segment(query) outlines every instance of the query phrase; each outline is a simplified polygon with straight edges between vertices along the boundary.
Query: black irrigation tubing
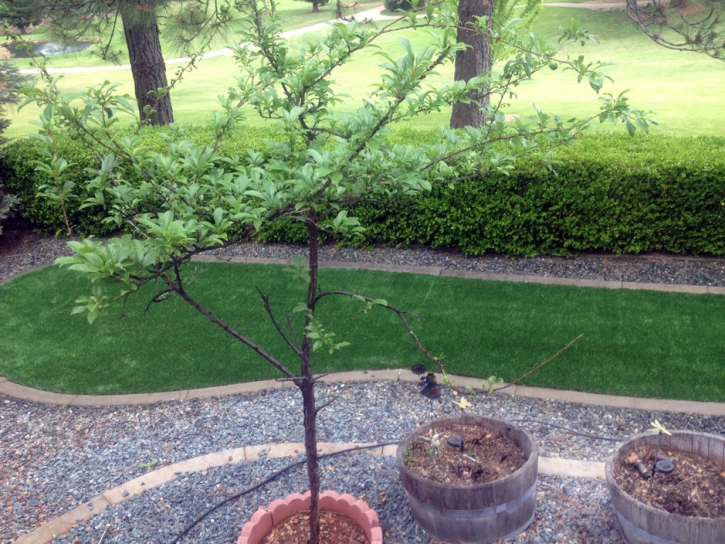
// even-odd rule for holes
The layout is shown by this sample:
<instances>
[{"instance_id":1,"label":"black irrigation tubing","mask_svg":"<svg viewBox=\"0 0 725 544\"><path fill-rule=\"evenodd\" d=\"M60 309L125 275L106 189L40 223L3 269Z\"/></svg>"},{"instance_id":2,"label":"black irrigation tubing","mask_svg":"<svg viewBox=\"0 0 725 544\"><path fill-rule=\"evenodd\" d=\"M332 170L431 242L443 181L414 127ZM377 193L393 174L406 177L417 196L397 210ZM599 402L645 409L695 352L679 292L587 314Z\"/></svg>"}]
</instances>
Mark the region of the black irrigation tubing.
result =
<instances>
[{"instance_id":1,"label":"black irrigation tubing","mask_svg":"<svg viewBox=\"0 0 725 544\"><path fill-rule=\"evenodd\" d=\"M265 485L284 473L307 462L303 459L293 463L274 473L266 479L243 491L228 497L219 503L213 506L199 516L190 524L173 540L171 544L176 544L192 529L201 521L219 508L231 501L239 498ZM396 445L400 442L396 441L364 446L358 446L318 456L318 459L322 459L340 454L386 446L391 445Z\"/></svg>"},{"instance_id":2,"label":"black irrigation tubing","mask_svg":"<svg viewBox=\"0 0 725 544\"><path fill-rule=\"evenodd\" d=\"M295 462L274 473L264 480L245 490L228 497L219 503L213 506L199 516L180 533L170 544L176 544L193 528L206 517L224 505L245 495L254 491L270 482L291 469L306 463L305 459ZM604 437L580 432L561 425L556 424L533 419L514 419L509 421L517 423L534 423L553 427L564 430L573 434L592 439L598 440L618 442L624 439L618 438ZM318 459L322 459L340 454L386 446L400 444L396 441L364 446L358 446L318 456Z\"/></svg>"}]
</instances>

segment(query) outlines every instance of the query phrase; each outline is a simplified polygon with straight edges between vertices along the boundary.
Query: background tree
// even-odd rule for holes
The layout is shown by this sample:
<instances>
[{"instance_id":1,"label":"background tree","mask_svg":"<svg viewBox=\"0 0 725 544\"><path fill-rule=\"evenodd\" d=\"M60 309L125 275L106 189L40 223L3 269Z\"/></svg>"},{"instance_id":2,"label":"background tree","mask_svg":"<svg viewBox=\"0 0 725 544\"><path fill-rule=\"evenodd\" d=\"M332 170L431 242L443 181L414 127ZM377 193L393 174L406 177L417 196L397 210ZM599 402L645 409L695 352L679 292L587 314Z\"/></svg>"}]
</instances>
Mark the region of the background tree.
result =
<instances>
[{"instance_id":1,"label":"background tree","mask_svg":"<svg viewBox=\"0 0 725 544\"><path fill-rule=\"evenodd\" d=\"M312 11L313 13L317 13L320 11L318 7L326 5L328 4L330 0L299 0L297 1L302 1L313 4L312 5Z\"/></svg>"},{"instance_id":2,"label":"background tree","mask_svg":"<svg viewBox=\"0 0 725 544\"><path fill-rule=\"evenodd\" d=\"M29 26L39 24L43 16L43 2L40 0L11 0L6 3L5 7L0 13L0 18L11 26L16 27L22 34L26 34Z\"/></svg>"},{"instance_id":3,"label":"background tree","mask_svg":"<svg viewBox=\"0 0 725 544\"><path fill-rule=\"evenodd\" d=\"M196 0L185 2L172 2L168 0L48 0L46 8L52 29L59 40L71 41L83 38L94 38L99 40L97 51L104 59L118 60L123 52L113 49L113 39L123 31L130 62L139 114L141 118L155 125L165 125L173 122L174 118L165 65L160 38L160 22L178 52L198 58L198 54L228 29L235 19L234 4L226 1Z\"/></svg>"},{"instance_id":4,"label":"background tree","mask_svg":"<svg viewBox=\"0 0 725 544\"><path fill-rule=\"evenodd\" d=\"M542 5L542 0L528 0L523 7L514 0L458 0L458 16L460 23L458 30L458 42L466 45L466 49L458 52L455 62L454 80L468 81L472 78L481 76L490 72L495 61L503 60L516 52L507 47L506 41L500 40L490 40L491 32L500 33L515 18L521 19L518 32L529 32L532 24ZM472 92L467 102L459 102L453 106L450 124L451 128L462 128L466 126L480 126L486 122L486 111L489 101L489 93L484 86ZM486 18L489 33L477 32L474 27L478 18Z\"/></svg>"},{"instance_id":5,"label":"background tree","mask_svg":"<svg viewBox=\"0 0 725 544\"><path fill-rule=\"evenodd\" d=\"M601 110L587 119L566 121L538 110L532 122L505 123L497 100L492 111L494 122L461 135L447 128L436 146L389 145L386 140L387 126L465 100L481 83L480 77L439 89L423 87L426 79L464 47L456 39L457 17L455 11L429 9L424 17L402 18L375 32L355 22L335 24L327 37L297 53L290 51L275 18L263 17L261 7L251 0L246 44L234 53L242 74L221 103L222 111L214 116L215 144L197 148L178 130L163 133L169 148L162 153L140 148L139 137L119 137L117 112L129 110L128 103L105 84L89 90L79 104L77 95L61 93L47 72L48 88L25 91L42 109L40 138L45 144L46 161L38 168L47 174L49 186L65 187L63 175L68 161L58 154L57 136L64 131L89 145L97 161L85 187L92 196L84 204L105 207L109 219L133 233L103 241L92 239L69 243L75 255L57 260L92 279L92 294L79 298L73 313L85 313L92 323L106 307L139 293L144 286L162 285L152 298L177 296L276 368L284 380L293 382L301 392L305 434L305 451L311 495L310 544L319 544L319 473L315 419L322 408L315 401L314 353L322 348L332 353L346 346L331 330L334 324L323 323L319 309L335 296L357 300L363 313L382 308L396 313L403 325L401 337L410 337L433 363L439 363L421 344L408 321L418 318L380 299L323 285L318 275L318 236L321 230L352 234L361 230L360 222L350 215L351 206L362 201L388 202L431 189L433 184L483 177L487 171L509 169L518 156L532 153L549 162L551 148L567 143L593 120L623 122L646 129L648 120L630 108L625 97L600 96ZM268 223L290 218L300 221L307 231L309 260L297 256L288 273L300 282L300 302L280 319L273 298L258 286L261 301L290 353L271 354L243 333L243 320L236 325L219 317L205 306L205 295L193 281L200 272L189 265L192 257L204 251L238 243ZM402 57L381 51L383 75L374 92L358 107L337 115L332 107L343 99L335 94L333 72L387 33L411 27L434 28L432 44L416 51L405 38L400 39ZM519 39L510 31L506 38L518 52L501 73L485 78L492 95L508 94L513 86L557 61L599 90L604 77L598 70L601 64L555 58L562 48L586 36L574 32L555 47L535 38ZM243 107L249 105L261 118L277 122L283 136L261 151L241 150L232 156L218 156L218 143L243 120ZM124 173L130 169L143 175L143 184L127 180ZM287 359L297 362L300 371L293 371ZM487 33L485 23L476 30Z\"/></svg>"},{"instance_id":6,"label":"background tree","mask_svg":"<svg viewBox=\"0 0 725 544\"><path fill-rule=\"evenodd\" d=\"M639 3L635 0L627 0L627 11L629 16L647 36L660 45L673 50L699 52L717 59L725 60L725 24L723 20L723 10L725 6L722 1L706 1L701 4L694 3L689 6L694 10L685 15L681 1L666 3L659 0L646 3Z\"/></svg>"}]
</instances>

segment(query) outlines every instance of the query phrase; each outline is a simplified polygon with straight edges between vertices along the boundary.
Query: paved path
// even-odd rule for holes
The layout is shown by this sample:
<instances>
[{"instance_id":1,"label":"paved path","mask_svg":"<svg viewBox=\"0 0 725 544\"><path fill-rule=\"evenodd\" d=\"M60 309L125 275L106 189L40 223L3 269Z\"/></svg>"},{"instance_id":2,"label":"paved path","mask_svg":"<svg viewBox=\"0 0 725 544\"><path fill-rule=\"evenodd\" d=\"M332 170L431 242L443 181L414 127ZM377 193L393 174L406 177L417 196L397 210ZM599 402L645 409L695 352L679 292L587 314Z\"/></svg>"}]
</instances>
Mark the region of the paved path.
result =
<instances>
[{"instance_id":1,"label":"paved path","mask_svg":"<svg viewBox=\"0 0 725 544\"><path fill-rule=\"evenodd\" d=\"M616 0L612 2L601 2L597 1L578 3L545 3L544 6L574 8L595 10L626 9L626 3ZM130 70L130 64L88 67L52 68L46 70L51 74L66 74ZM399 17L393 15L383 15L382 11L386 8L382 5L377 7L354 14L358 21L371 20L369 21L392 20ZM300 28L282 33L280 37L289 38L308 33L328 29L330 24L344 21L337 19ZM211 58L232 55L232 49L225 48L202 54L202 58ZM180 57L165 60L166 65L186 63L190 61L190 57ZM37 74L40 70L34 69L23 69L19 73L28 74Z\"/></svg>"}]
</instances>

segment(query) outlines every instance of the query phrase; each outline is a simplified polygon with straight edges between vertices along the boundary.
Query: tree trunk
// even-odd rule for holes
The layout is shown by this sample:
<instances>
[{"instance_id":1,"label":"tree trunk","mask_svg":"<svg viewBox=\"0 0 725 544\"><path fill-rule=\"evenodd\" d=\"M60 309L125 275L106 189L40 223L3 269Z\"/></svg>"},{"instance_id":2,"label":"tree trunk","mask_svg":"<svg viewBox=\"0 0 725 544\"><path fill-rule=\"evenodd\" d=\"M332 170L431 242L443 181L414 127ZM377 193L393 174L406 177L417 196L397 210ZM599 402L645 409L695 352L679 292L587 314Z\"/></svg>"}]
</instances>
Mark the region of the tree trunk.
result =
<instances>
[{"instance_id":1,"label":"tree trunk","mask_svg":"<svg viewBox=\"0 0 725 544\"><path fill-rule=\"evenodd\" d=\"M306 335L303 341L301 363L301 374L304 379L298 382L303 398L305 445L308 477L310 486L311 499L310 506L310 535L309 544L319 544L320 528L319 496L320 492L320 478L316 439L316 418L317 412L314 389L313 373L311 364L312 342ZM309 257L310 279L308 288L307 307L314 312L317 293L318 279L318 231L315 214L311 211L311 216L307 218L306 224L309 238ZM309 324L311 318L307 315L305 325Z\"/></svg>"},{"instance_id":2,"label":"tree trunk","mask_svg":"<svg viewBox=\"0 0 725 544\"><path fill-rule=\"evenodd\" d=\"M158 89L168 85L165 64L161 48L158 25L154 14L150 12L143 22L133 19L122 9L121 13L134 83L140 118L144 119L148 116L144 112L144 108L149 106L153 111L149 118L150 123L156 125L166 125L174 122L170 96L167 91L159 100L157 93Z\"/></svg>"},{"instance_id":3,"label":"tree trunk","mask_svg":"<svg viewBox=\"0 0 725 544\"><path fill-rule=\"evenodd\" d=\"M317 13L320 11L318 2L314 1L311 3L313 4L312 11L313 13Z\"/></svg>"},{"instance_id":4,"label":"tree trunk","mask_svg":"<svg viewBox=\"0 0 725 544\"><path fill-rule=\"evenodd\" d=\"M459 0L458 13L460 21L457 36L457 41L468 46L466 50L456 53L454 80L468 81L472 78L491 71L492 63L492 53L490 39L478 32L474 31L470 23L474 23L477 17L488 17L488 29L492 29L494 0ZM489 104L489 96L486 90L472 92L469 96L473 100L468 104L458 103L454 104L450 123L451 128L461 128L467 126L481 126L486 122L484 109Z\"/></svg>"}]
</instances>

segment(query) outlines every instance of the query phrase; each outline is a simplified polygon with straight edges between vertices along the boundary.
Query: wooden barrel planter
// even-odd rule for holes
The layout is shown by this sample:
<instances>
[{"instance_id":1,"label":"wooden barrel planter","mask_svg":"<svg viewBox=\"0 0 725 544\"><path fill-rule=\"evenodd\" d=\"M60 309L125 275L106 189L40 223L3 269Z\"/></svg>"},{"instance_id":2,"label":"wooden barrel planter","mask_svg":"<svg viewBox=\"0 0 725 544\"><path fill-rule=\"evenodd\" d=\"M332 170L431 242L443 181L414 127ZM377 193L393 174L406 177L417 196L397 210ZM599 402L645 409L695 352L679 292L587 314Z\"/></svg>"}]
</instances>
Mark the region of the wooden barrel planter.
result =
<instances>
[{"instance_id":1,"label":"wooden barrel planter","mask_svg":"<svg viewBox=\"0 0 725 544\"><path fill-rule=\"evenodd\" d=\"M640 445L658 445L665 449L676 450L701 456L721 465L725 466L725 438L709 434L686 431L673 431L671 436L649 433L637 435L624 442L607 462L605 468L606 480L619 524L624 537L629 544L725 544L725 518L710 518L685 516L674 514L646 505L624 492L614 479L614 471L625 453Z\"/></svg>"},{"instance_id":2,"label":"wooden barrel planter","mask_svg":"<svg viewBox=\"0 0 725 544\"><path fill-rule=\"evenodd\" d=\"M478 425L501 433L522 449L527 460L524 465L513 473L499 480L482 484L466 485L452 485L430 481L409 470L405 462L406 451L416 438L431 429L451 424L460 425L461 417L439 419L419 427L407 436L397 449L396 457L402 483L407 495L412 514L419 525L437 539L474 543L493 542L521 533L532 523L535 513L535 500L538 469L538 447L532 435L504 420L475 415L464 415L464 425Z\"/></svg>"}]
</instances>

